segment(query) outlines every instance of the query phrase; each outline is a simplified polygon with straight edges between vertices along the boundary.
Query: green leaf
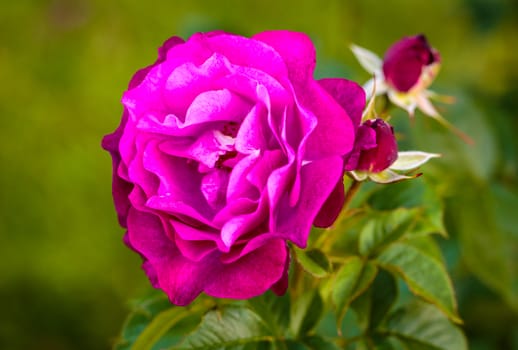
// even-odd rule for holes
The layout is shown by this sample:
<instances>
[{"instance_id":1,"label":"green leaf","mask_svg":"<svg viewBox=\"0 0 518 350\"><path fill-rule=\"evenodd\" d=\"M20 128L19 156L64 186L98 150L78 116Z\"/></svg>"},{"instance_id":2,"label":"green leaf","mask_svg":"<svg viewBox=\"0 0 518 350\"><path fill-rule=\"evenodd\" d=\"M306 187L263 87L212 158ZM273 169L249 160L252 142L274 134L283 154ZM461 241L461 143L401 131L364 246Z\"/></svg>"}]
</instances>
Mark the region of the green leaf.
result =
<instances>
[{"instance_id":1,"label":"green leaf","mask_svg":"<svg viewBox=\"0 0 518 350\"><path fill-rule=\"evenodd\" d=\"M191 309L179 307L172 307L158 314L137 338L131 349L132 350L149 350L165 335L168 330L185 318L206 308L206 305L197 305Z\"/></svg>"},{"instance_id":2,"label":"green leaf","mask_svg":"<svg viewBox=\"0 0 518 350\"><path fill-rule=\"evenodd\" d=\"M375 334L372 338L372 342L374 346L369 349L378 350L418 350L413 348L407 349L397 337L389 335L389 336Z\"/></svg>"},{"instance_id":3,"label":"green leaf","mask_svg":"<svg viewBox=\"0 0 518 350\"><path fill-rule=\"evenodd\" d=\"M268 344L273 342L276 339L270 333L267 326L261 318L254 312L246 307L234 306L229 305L219 309L210 311L204 316L200 325L194 332L187 336L184 342L180 345L176 346L170 349L197 349L202 350L219 349L223 350L232 349L254 349L262 345L266 349L270 348Z\"/></svg>"},{"instance_id":4,"label":"green leaf","mask_svg":"<svg viewBox=\"0 0 518 350\"><path fill-rule=\"evenodd\" d=\"M382 269L380 269L373 282L367 291L351 303L351 307L355 312L359 325L365 333L367 331L371 332L377 328L379 324L383 321L396 300L398 293L397 284L395 279L392 274Z\"/></svg>"},{"instance_id":5,"label":"green leaf","mask_svg":"<svg viewBox=\"0 0 518 350\"><path fill-rule=\"evenodd\" d=\"M351 302L363 293L370 285L374 279L378 270L375 264L371 261L365 261L359 257L355 256L346 260L346 261L337 274L334 283L334 288L332 292L332 298L337 310L337 324L340 324Z\"/></svg>"},{"instance_id":6,"label":"green leaf","mask_svg":"<svg viewBox=\"0 0 518 350\"><path fill-rule=\"evenodd\" d=\"M334 343L330 340L318 335L313 335L302 338L301 340L309 349L314 350L320 350L324 349L329 350L339 350L340 348Z\"/></svg>"},{"instance_id":7,"label":"green leaf","mask_svg":"<svg viewBox=\"0 0 518 350\"><path fill-rule=\"evenodd\" d=\"M469 269L485 284L502 296L514 310L518 312L518 261L517 257L518 247L518 215L515 214L518 207L518 190L497 185L487 186L472 182L468 185L473 189L469 193L465 193L456 197L452 204L451 210L457 219L455 223L459 236L463 257Z\"/></svg>"},{"instance_id":8,"label":"green leaf","mask_svg":"<svg viewBox=\"0 0 518 350\"><path fill-rule=\"evenodd\" d=\"M171 308L171 304L165 295L161 293L143 299L134 303L133 310L125 321L119 338L114 345L114 350L129 350L137 338L157 314L164 310Z\"/></svg>"},{"instance_id":9,"label":"green leaf","mask_svg":"<svg viewBox=\"0 0 518 350\"><path fill-rule=\"evenodd\" d=\"M443 256L440 248L436 241L433 237L429 236L416 236L418 237L413 237L404 241L405 244L410 245L419 250L423 253L433 258L442 264L444 261Z\"/></svg>"},{"instance_id":10,"label":"green leaf","mask_svg":"<svg viewBox=\"0 0 518 350\"><path fill-rule=\"evenodd\" d=\"M289 326L290 322L290 298L288 293L282 296L276 296L273 292L269 291L262 295L248 300L248 303L254 312L262 318L269 327L274 335L282 335Z\"/></svg>"},{"instance_id":11,"label":"green leaf","mask_svg":"<svg viewBox=\"0 0 518 350\"><path fill-rule=\"evenodd\" d=\"M323 337L317 335L313 335L297 340L293 340L289 339L285 341L286 350L341 350L338 346L330 340L326 339Z\"/></svg>"},{"instance_id":12,"label":"green leaf","mask_svg":"<svg viewBox=\"0 0 518 350\"><path fill-rule=\"evenodd\" d=\"M294 301L291 313L291 323L290 327L296 338L304 335L311 331L316 326L322 315L324 307L323 301L317 288L304 293Z\"/></svg>"},{"instance_id":13,"label":"green leaf","mask_svg":"<svg viewBox=\"0 0 518 350\"><path fill-rule=\"evenodd\" d=\"M444 265L440 262L416 248L410 245L401 243L394 243L382 252L377 259L381 266L401 276L405 281L413 293L434 304L439 308L455 322L461 322L456 309L456 302L452 285Z\"/></svg>"},{"instance_id":14,"label":"green leaf","mask_svg":"<svg viewBox=\"0 0 518 350\"><path fill-rule=\"evenodd\" d=\"M354 313L356 317L356 323L363 333L369 328L370 317L370 313L372 306L372 299L371 301L372 293L372 285L367 291L351 302L350 306Z\"/></svg>"},{"instance_id":15,"label":"green leaf","mask_svg":"<svg viewBox=\"0 0 518 350\"><path fill-rule=\"evenodd\" d=\"M383 320L395 302L398 295L397 283L393 275L381 269L375 279L371 287L372 292L371 295L371 301L369 329L376 329Z\"/></svg>"},{"instance_id":16,"label":"green leaf","mask_svg":"<svg viewBox=\"0 0 518 350\"><path fill-rule=\"evenodd\" d=\"M395 210L387 212L375 212L371 214L371 218L364 227L360 234L359 241L359 252L363 255L369 255L375 252L380 247L399 239L401 237L406 233L415 221L415 217L419 214L419 210L415 208L413 209L400 208Z\"/></svg>"},{"instance_id":17,"label":"green leaf","mask_svg":"<svg viewBox=\"0 0 518 350\"><path fill-rule=\"evenodd\" d=\"M400 208L414 208L423 205L423 199L426 189L426 185L421 177L410 181L405 181L392 184L388 186L379 185L378 190L373 193L368 199L368 202L371 207L377 210L392 210Z\"/></svg>"},{"instance_id":18,"label":"green leaf","mask_svg":"<svg viewBox=\"0 0 518 350\"><path fill-rule=\"evenodd\" d=\"M465 338L461 331L453 324L439 311L432 305L422 302L415 301L395 311L388 320L386 329L389 333L397 336L408 349L425 350L429 350L433 349L440 350L467 350L467 343Z\"/></svg>"},{"instance_id":19,"label":"green leaf","mask_svg":"<svg viewBox=\"0 0 518 350\"><path fill-rule=\"evenodd\" d=\"M358 238L361 231L370 218L368 215L367 210L357 210L348 215L343 215L339 217L332 227L326 230L325 235L327 236L322 236L320 248L331 256L336 256L341 257L353 255L358 255ZM368 187L369 183L367 184L361 187ZM362 194L360 190L359 194Z\"/></svg>"},{"instance_id":20,"label":"green leaf","mask_svg":"<svg viewBox=\"0 0 518 350\"><path fill-rule=\"evenodd\" d=\"M443 221L444 207L443 203L437 192L437 188L433 187L421 178L409 181L405 181L385 186L378 187L367 200L369 205L374 209L379 210L396 210L402 208L420 208L421 212L416 217L415 223L410 233L415 236L436 233L447 236Z\"/></svg>"},{"instance_id":21,"label":"green leaf","mask_svg":"<svg viewBox=\"0 0 518 350\"><path fill-rule=\"evenodd\" d=\"M295 255L297 260L301 265L305 271L318 278L326 277L331 271L331 265L325 254L321 251L317 249L304 250L295 248Z\"/></svg>"}]
</instances>

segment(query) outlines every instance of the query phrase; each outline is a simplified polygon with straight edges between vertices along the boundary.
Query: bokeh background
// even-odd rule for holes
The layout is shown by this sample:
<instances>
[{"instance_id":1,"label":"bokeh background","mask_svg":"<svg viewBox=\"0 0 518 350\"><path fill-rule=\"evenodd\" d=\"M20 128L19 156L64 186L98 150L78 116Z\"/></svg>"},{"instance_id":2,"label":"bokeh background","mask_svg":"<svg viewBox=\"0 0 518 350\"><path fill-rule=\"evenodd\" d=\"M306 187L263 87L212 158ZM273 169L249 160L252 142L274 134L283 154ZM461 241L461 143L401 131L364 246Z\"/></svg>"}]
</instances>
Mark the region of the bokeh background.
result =
<instances>
[{"instance_id":1,"label":"bokeh background","mask_svg":"<svg viewBox=\"0 0 518 350\"><path fill-rule=\"evenodd\" d=\"M445 116L477 141L470 147L433 121L420 115L411 124L403 114L396 113L396 130L402 133L402 147L442 152L445 157L426 166L425 173L445 198L447 227L452 238L440 242L457 291L461 313L472 349L518 349L518 3L514 0L443 0L427 1L329 0L183 1L25 0L0 2L0 349L109 349L129 309L128 301L147 292L149 283L140 269L140 259L123 246L111 199L111 160L100 147L101 137L118 126L121 110L120 97L134 71L155 61L157 47L170 35L188 36L194 32L221 29L248 36L266 29L290 29L309 33L318 49L317 76L342 76L362 82L368 79L347 47L353 42L382 54L391 43L405 35L424 33L443 56L443 67L433 87L437 91L457 97L456 106L441 106Z\"/></svg>"}]
</instances>

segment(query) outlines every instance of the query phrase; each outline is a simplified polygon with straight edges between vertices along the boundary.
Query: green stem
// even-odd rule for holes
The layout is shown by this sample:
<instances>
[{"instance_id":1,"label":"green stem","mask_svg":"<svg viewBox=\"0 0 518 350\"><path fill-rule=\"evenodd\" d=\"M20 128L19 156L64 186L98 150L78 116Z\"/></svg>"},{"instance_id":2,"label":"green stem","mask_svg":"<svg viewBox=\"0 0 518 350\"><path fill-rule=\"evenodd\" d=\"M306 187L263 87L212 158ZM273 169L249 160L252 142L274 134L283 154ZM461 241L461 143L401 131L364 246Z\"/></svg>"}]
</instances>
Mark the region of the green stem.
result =
<instances>
[{"instance_id":1,"label":"green stem","mask_svg":"<svg viewBox=\"0 0 518 350\"><path fill-rule=\"evenodd\" d=\"M340 222L351 214L350 210L348 209L351 202L354 196L360 188L361 182L357 181L353 179L345 195L344 204L341 212L333 225L340 225ZM313 246L321 249L325 251L327 246L332 243L332 240L337 237L323 233L315 242Z\"/></svg>"},{"instance_id":2,"label":"green stem","mask_svg":"<svg viewBox=\"0 0 518 350\"><path fill-rule=\"evenodd\" d=\"M304 282L305 272L303 268L296 258L295 248L290 244L290 252L293 262L294 262L290 284L294 288L290 288L291 294L293 300L297 298L302 291L304 291Z\"/></svg>"},{"instance_id":3,"label":"green stem","mask_svg":"<svg viewBox=\"0 0 518 350\"><path fill-rule=\"evenodd\" d=\"M354 196L360 188L361 182L357 181L353 179L353 181L350 186L345 195L344 205L342 210L342 214L341 215L347 211L348 207Z\"/></svg>"}]
</instances>

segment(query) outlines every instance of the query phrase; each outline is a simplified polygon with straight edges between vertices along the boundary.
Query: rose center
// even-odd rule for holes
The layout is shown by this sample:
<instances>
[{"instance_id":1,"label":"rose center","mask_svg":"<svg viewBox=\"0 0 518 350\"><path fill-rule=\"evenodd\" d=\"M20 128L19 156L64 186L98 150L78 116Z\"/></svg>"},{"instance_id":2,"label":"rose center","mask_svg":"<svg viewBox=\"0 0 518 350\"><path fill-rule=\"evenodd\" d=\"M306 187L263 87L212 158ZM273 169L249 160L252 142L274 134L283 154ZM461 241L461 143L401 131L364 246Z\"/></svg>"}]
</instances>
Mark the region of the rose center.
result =
<instances>
[{"instance_id":1,"label":"rose center","mask_svg":"<svg viewBox=\"0 0 518 350\"><path fill-rule=\"evenodd\" d=\"M238 123L234 122L227 122L222 128L221 133L227 136L234 138L236 137L239 129L239 127Z\"/></svg>"},{"instance_id":2,"label":"rose center","mask_svg":"<svg viewBox=\"0 0 518 350\"><path fill-rule=\"evenodd\" d=\"M231 170L238 161L238 152L235 150L234 145L235 139L239 130L239 124L235 122L228 122L221 128L219 132L224 135L227 140L230 139L232 140L226 144L224 149L220 154L214 166L216 169Z\"/></svg>"}]
</instances>

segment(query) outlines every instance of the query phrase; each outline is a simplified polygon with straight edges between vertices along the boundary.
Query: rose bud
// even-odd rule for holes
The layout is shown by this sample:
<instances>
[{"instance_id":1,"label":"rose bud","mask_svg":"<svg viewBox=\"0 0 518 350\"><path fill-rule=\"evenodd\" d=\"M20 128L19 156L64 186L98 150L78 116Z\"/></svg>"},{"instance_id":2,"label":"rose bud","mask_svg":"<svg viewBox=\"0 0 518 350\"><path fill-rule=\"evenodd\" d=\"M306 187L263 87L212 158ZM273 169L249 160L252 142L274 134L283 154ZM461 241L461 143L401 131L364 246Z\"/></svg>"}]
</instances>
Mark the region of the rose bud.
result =
<instances>
[{"instance_id":1,"label":"rose bud","mask_svg":"<svg viewBox=\"0 0 518 350\"><path fill-rule=\"evenodd\" d=\"M440 62L440 56L437 50L433 49L429 44L424 35L416 35L418 36L406 37L391 46L386 52L383 61L382 68L386 83L397 91L405 93L417 88L420 90L427 88L431 83L437 74Z\"/></svg>"},{"instance_id":2,"label":"rose bud","mask_svg":"<svg viewBox=\"0 0 518 350\"><path fill-rule=\"evenodd\" d=\"M390 167L396 160L398 156L398 150L392 127L382 119L370 119L362 123L357 132L355 144L352 153L346 157L345 171L357 171L373 173L378 173Z\"/></svg>"},{"instance_id":3,"label":"rose bud","mask_svg":"<svg viewBox=\"0 0 518 350\"><path fill-rule=\"evenodd\" d=\"M286 31L269 31L248 38L221 32L198 33L186 40L171 38L159 50L159 57L154 64L136 73L122 99L124 110L120 126L103 140L103 147L111 153L113 162L113 195L120 224L127 229L125 243L143 258L143 268L154 286L163 290L174 304L185 305L191 302L202 292L215 297L244 299L259 295L270 289L279 294L286 292L288 280L289 251L287 241L305 248L312 225L330 226L344 202L342 181L345 157L354 147L356 130L351 119L360 120L366 97L360 86L344 79L313 80L316 58L314 46L305 34Z\"/></svg>"}]
</instances>

